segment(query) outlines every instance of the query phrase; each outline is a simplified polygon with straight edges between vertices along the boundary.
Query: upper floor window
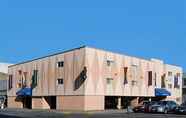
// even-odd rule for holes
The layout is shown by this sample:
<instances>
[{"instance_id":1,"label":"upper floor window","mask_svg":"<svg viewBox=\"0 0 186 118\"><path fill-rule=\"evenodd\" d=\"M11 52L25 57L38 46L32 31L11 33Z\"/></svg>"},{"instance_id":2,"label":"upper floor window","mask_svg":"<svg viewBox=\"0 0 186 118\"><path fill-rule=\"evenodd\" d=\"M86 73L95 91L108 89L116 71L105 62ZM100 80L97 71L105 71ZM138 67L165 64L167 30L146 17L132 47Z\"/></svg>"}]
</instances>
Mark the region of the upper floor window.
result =
<instances>
[{"instance_id":1,"label":"upper floor window","mask_svg":"<svg viewBox=\"0 0 186 118\"><path fill-rule=\"evenodd\" d=\"M169 78L171 75L172 77L172 72L170 70L168 73Z\"/></svg>"},{"instance_id":2,"label":"upper floor window","mask_svg":"<svg viewBox=\"0 0 186 118\"><path fill-rule=\"evenodd\" d=\"M63 83L63 78L59 78L58 80L57 78L58 85L62 85Z\"/></svg>"},{"instance_id":3,"label":"upper floor window","mask_svg":"<svg viewBox=\"0 0 186 118\"><path fill-rule=\"evenodd\" d=\"M168 88L171 89L172 89L172 84L168 84Z\"/></svg>"},{"instance_id":4,"label":"upper floor window","mask_svg":"<svg viewBox=\"0 0 186 118\"><path fill-rule=\"evenodd\" d=\"M124 84L127 84L128 82L127 77L128 67L124 67Z\"/></svg>"},{"instance_id":5,"label":"upper floor window","mask_svg":"<svg viewBox=\"0 0 186 118\"><path fill-rule=\"evenodd\" d=\"M32 81L32 88L35 88L37 86L38 82L38 70L33 70Z\"/></svg>"},{"instance_id":6,"label":"upper floor window","mask_svg":"<svg viewBox=\"0 0 186 118\"><path fill-rule=\"evenodd\" d=\"M157 73L155 72L154 76L155 88L157 85Z\"/></svg>"},{"instance_id":7,"label":"upper floor window","mask_svg":"<svg viewBox=\"0 0 186 118\"><path fill-rule=\"evenodd\" d=\"M185 77L183 82L185 87L186 85L186 78Z\"/></svg>"},{"instance_id":8,"label":"upper floor window","mask_svg":"<svg viewBox=\"0 0 186 118\"><path fill-rule=\"evenodd\" d=\"M174 88L180 88L179 83L179 75L178 74L174 76Z\"/></svg>"},{"instance_id":9,"label":"upper floor window","mask_svg":"<svg viewBox=\"0 0 186 118\"><path fill-rule=\"evenodd\" d=\"M59 61L58 63L58 67L63 67L64 65L64 61Z\"/></svg>"},{"instance_id":10,"label":"upper floor window","mask_svg":"<svg viewBox=\"0 0 186 118\"><path fill-rule=\"evenodd\" d=\"M152 71L148 71L148 86L152 86Z\"/></svg>"},{"instance_id":11,"label":"upper floor window","mask_svg":"<svg viewBox=\"0 0 186 118\"><path fill-rule=\"evenodd\" d=\"M115 61L109 60L107 60L107 66L111 66L114 62Z\"/></svg>"},{"instance_id":12,"label":"upper floor window","mask_svg":"<svg viewBox=\"0 0 186 118\"><path fill-rule=\"evenodd\" d=\"M165 74L161 76L161 88L165 88L166 87L165 80L166 75Z\"/></svg>"},{"instance_id":13,"label":"upper floor window","mask_svg":"<svg viewBox=\"0 0 186 118\"><path fill-rule=\"evenodd\" d=\"M13 75L9 75L8 84L8 86L9 90L13 88Z\"/></svg>"},{"instance_id":14,"label":"upper floor window","mask_svg":"<svg viewBox=\"0 0 186 118\"><path fill-rule=\"evenodd\" d=\"M107 78L107 84L112 84L113 78Z\"/></svg>"}]
</instances>

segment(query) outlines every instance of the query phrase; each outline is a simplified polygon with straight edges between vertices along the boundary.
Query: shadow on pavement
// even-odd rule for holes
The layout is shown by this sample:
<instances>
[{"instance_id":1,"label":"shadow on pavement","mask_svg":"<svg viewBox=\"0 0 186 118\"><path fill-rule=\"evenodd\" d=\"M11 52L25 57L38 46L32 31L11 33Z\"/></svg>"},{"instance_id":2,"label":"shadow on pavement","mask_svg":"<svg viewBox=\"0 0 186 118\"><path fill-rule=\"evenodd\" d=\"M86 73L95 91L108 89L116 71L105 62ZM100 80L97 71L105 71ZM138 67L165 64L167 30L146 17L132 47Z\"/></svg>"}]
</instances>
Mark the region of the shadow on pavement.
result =
<instances>
[{"instance_id":1,"label":"shadow on pavement","mask_svg":"<svg viewBox=\"0 0 186 118\"><path fill-rule=\"evenodd\" d=\"M23 117L12 116L4 115L0 114L0 118L21 118Z\"/></svg>"}]
</instances>

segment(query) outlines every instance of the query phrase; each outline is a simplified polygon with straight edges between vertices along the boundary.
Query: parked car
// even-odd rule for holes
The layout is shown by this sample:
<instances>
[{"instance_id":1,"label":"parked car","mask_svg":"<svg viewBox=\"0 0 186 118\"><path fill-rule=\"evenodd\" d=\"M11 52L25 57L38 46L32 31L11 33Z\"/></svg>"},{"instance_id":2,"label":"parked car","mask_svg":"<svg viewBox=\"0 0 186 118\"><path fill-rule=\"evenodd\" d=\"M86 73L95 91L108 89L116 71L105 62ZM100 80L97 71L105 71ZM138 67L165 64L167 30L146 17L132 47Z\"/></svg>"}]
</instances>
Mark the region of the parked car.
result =
<instances>
[{"instance_id":1,"label":"parked car","mask_svg":"<svg viewBox=\"0 0 186 118\"><path fill-rule=\"evenodd\" d=\"M176 108L175 112L178 114L186 114L186 103L184 103L182 104Z\"/></svg>"},{"instance_id":2,"label":"parked car","mask_svg":"<svg viewBox=\"0 0 186 118\"><path fill-rule=\"evenodd\" d=\"M139 106L134 107L133 110L135 112L145 112L146 105L147 106L150 102L149 101L145 101L144 103L143 101L143 104Z\"/></svg>"},{"instance_id":3,"label":"parked car","mask_svg":"<svg viewBox=\"0 0 186 118\"><path fill-rule=\"evenodd\" d=\"M6 97L4 96L0 96L0 109L4 109L5 107Z\"/></svg>"},{"instance_id":4,"label":"parked car","mask_svg":"<svg viewBox=\"0 0 186 118\"><path fill-rule=\"evenodd\" d=\"M153 101L149 102L149 103L145 105L145 108L144 112L149 113L153 112L152 111L152 106L157 105L159 103L156 101Z\"/></svg>"},{"instance_id":5,"label":"parked car","mask_svg":"<svg viewBox=\"0 0 186 118\"><path fill-rule=\"evenodd\" d=\"M158 104L152 106L152 108L151 112L156 113L165 113L166 114L170 112L175 112L177 107L179 106L175 103L177 102L171 101L159 101Z\"/></svg>"},{"instance_id":6,"label":"parked car","mask_svg":"<svg viewBox=\"0 0 186 118\"><path fill-rule=\"evenodd\" d=\"M135 112L144 112L145 108L145 106L143 105L139 105L141 106L134 107L133 110Z\"/></svg>"}]
</instances>

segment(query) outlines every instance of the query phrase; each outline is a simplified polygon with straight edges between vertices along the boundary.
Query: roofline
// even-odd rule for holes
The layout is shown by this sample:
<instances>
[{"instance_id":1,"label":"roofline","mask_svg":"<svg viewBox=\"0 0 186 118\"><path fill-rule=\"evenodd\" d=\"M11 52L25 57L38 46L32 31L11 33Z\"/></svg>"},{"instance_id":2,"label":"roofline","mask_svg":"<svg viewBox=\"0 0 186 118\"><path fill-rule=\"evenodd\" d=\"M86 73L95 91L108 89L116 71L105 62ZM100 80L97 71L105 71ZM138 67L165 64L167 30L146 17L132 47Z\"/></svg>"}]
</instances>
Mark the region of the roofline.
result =
<instances>
[{"instance_id":1,"label":"roofline","mask_svg":"<svg viewBox=\"0 0 186 118\"><path fill-rule=\"evenodd\" d=\"M140 59L146 61L152 62L151 59L153 58L150 59L139 57L129 55L117 52L111 51L105 49L97 48L89 46L84 45L76 48L71 49L56 53L45 56L39 58L31 59L33 60L24 61L20 63L15 64L8 66L9 67L7 68L12 67L26 63L27 63L41 59L57 55L65 53L79 49L84 48L90 48L102 51L113 53L124 56L128 56L128 57ZM164 65L168 65L177 67L183 69L181 66L179 66L172 64L168 64L164 63L164 60L162 60L163 62ZM157 60L161 60L161 59L159 59ZM155 57L154 59L156 59Z\"/></svg>"},{"instance_id":2,"label":"roofline","mask_svg":"<svg viewBox=\"0 0 186 118\"><path fill-rule=\"evenodd\" d=\"M164 62L162 63L165 65L167 65L172 66L183 69L182 66L177 65L173 64L169 64L165 63L165 61L161 59L152 57L152 58L136 57L138 56L136 56L130 55L117 52L111 51L105 49L97 48L89 46L86 46L86 47L98 50L103 51L109 52L110 53L114 53L119 55L126 56L133 58L135 58L146 61L152 62L151 58L152 59L156 59Z\"/></svg>"},{"instance_id":3,"label":"roofline","mask_svg":"<svg viewBox=\"0 0 186 118\"><path fill-rule=\"evenodd\" d=\"M52 54L45 56L44 56L30 60L21 62L19 63L8 66L8 68L12 67L23 64L31 62L42 59L53 56L65 53L69 52L83 48L84 48L88 46L84 45L82 46L68 50L67 50L60 52Z\"/></svg>"}]
</instances>

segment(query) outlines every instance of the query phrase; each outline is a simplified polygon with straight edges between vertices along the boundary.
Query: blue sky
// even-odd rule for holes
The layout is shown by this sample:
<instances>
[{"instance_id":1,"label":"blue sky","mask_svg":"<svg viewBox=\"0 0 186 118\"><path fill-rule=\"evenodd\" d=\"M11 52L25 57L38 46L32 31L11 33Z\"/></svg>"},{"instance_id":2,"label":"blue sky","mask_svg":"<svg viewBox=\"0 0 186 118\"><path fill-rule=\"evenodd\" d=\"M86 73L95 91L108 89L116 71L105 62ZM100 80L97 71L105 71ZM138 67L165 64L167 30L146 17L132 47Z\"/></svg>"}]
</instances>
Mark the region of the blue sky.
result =
<instances>
[{"instance_id":1,"label":"blue sky","mask_svg":"<svg viewBox=\"0 0 186 118\"><path fill-rule=\"evenodd\" d=\"M186 69L186 53L185 55L186 47L186 1L182 0L65 0L0 0L0 39L1 43L0 50L0 62L8 62L15 63L46 55L68 49L85 45L101 48L112 51L139 57L148 58L152 57L162 59L167 63L179 65Z\"/></svg>"}]
</instances>

